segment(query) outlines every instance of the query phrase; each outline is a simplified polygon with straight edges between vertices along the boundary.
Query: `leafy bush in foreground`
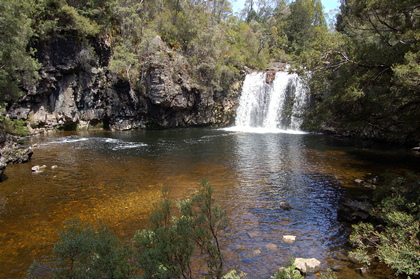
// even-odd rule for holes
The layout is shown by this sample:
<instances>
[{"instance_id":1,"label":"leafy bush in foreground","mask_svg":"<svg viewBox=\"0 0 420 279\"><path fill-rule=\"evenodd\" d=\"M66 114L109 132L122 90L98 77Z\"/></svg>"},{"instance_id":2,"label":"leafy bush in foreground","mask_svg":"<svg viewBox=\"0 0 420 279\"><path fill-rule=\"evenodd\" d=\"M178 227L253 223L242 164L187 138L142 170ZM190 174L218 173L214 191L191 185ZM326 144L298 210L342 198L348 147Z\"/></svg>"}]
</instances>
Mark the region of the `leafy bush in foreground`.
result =
<instances>
[{"instance_id":1,"label":"leafy bush in foreground","mask_svg":"<svg viewBox=\"0 0 420 279\"><path fill-rule=\"evenodd\" d=\"M376 258L388 265L398 274L415 275L420 275L420 195L420 177L412 174L409 174L404 177L394 178L388 178L388 182L376 192L376 197L378 204L371 214L378 220L379 225L376 226L369 223L361 223L353 226L353 231L350 237L350 242L357 248L349 255L363 263L369 264L372 259Z\"/></svg>"},{"instance_id":2,"label":"leafy bush in foreground","mask_svg":"<svg viewBox=\"0 0 420 279\"><path fill-rule=\"evenodd\" d=\"M32 265L28 272L28 278L103 278L116 279L131 278L133 274L134 269L130 259L132 252L131 248L120 241L106 225L100 223L96 226L74 219L66 223L63 230L60 234L61 238L54 246L54 258L50 266L37 262Z\"/></svg>"},{"instance_id":3,"label":"leafy bush in foreground","mask_svg":"<svg viewBox=\"0 0 420 279\"><path fill-rule=\"evenodd\" d=\"M212 185L203 180L203 187L190 198L178 202L178 217L173 214L174 208L174 202L169 200L166 191L163 192L164 199L156 205L154 210L150 217L151 229L136 232L133 240L134 248L121 242L108 227L100 223L95 226L76 219L66 223L63 230L60 234L61 238L54 246L54 256L50 264L35 261L28 271L27 278L99 278L103 279L132 278L193 278L191 259L193 253L202 255L207 263L206 278L240 278L243 274L237 275L234 270L223 277L223 259L219 239L219 232L227 227L228 220L225 216L225 211L215 204Z\"/></svg>"},{"instance_id":4,"label":"leafy bush in foreground","mask_svg":"<svg viewBox=\"0 0 420 279\"><path fill-rule=\"evenodd\" d=\"M144 278L192 278L193 274L191 263L191 258L194 252L197 251L206 258L208 278L222 278L223 270L223 261L218 232L226 228L228 220L225 216L225 211L215 204L213 196L213 188L208 182L203 181L203 188L194 194L192 198L180 201L177 205L180 217L173 216L173 206L171 201L164 195L164 199L158 204L150 218L152 225L151 229L137 232L133 240L136 247L138 259L138 264L145 272Z\"/></svg>"},{"instance_id":5,"label":"leafy bush in foreground","mask_svg":"<svg viewBox=\"0 0 420 279\"><path fill-rule=\"evenodd\" d=\"M303 279L305 278L296 268L295 264L292 261L292 264L290 266L282 268L275 274L270 278L277 279Z\"/></svg>"},{"instance_id":6,"label":"leafy bush in foreground","mask_svg":"<svg viewBox=\"0 0 420 279\"><path fill-rule=\"evenodd\" d=\"M144 278L173 279L182 278L186 279L199 278L226 279L238 279L246 277L245 273L237 273L235 269L224 274L219 232L227 227L228 221L225 211L215 204L215 200L213 196L213 188L208 182L203 181L202 188L189 198L175 203L167 198L167 191L163 190L163 199L156 205L150 217L151 229L137 231L130 246L121 242L115 234L105 225L99 223L95 226L77 219L67 222L60 235L60 240L54 245L54 256L51 263L34 262L28 271L27 278L35 279L42 278L82 278L115 279ZM282 269L271 278L279 279L300 279L304 278L293 264L289 267ZM207 271L192 269L198 265L192 265L191 257L200 254L207 265ZM337 278L329 272L325 278ZM173 214L176 207L178 210Z\"/></svg>"}]
</instances>

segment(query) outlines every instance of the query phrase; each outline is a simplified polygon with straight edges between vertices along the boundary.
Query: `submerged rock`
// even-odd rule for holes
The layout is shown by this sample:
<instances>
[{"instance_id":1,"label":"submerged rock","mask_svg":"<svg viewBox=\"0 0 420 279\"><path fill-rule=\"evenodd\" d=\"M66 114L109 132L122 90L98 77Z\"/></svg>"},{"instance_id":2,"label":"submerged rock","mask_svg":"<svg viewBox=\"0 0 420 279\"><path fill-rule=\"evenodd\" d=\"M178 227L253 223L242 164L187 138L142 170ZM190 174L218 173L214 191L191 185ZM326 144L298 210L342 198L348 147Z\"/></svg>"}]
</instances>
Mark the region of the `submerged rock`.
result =
<instances>
[{"instance_id":1,"label":"submerged rock","mask_svg":"<svg viewBox=\"0 0 420 279\"><path fill-rule=\"evenodd\" d=\"M370 212L373 208L372 203L368 202L367 198L363 198L355 200L348 198L343 198L340 202L338 208L338 217L342 220L348 222L354 222L363 221L367 220L370 216Z\"/></svg>"},{"instance_id":2,"label":"submerged rock","mask_svg":"<svg viewBox=\"0 0 420 279\"><path fill-rule=\"evenodd\" d=\"M278 249L277 245L273 243L269 243L265 245L266 249L269 250L273 250L273 251Z\"/></svg>"},{"instance_id":3,"label":"submerged rock","mask_svg":"<svg viewBox=\"0 0 420 279\"><path fill-rule=\"evenodd\" d=\"M285 201L281 202L280 203L280 208L285 209L283 210L288 210L292 209L292 206L287 202L283 202Z\"/></svg>"}]
</instances>

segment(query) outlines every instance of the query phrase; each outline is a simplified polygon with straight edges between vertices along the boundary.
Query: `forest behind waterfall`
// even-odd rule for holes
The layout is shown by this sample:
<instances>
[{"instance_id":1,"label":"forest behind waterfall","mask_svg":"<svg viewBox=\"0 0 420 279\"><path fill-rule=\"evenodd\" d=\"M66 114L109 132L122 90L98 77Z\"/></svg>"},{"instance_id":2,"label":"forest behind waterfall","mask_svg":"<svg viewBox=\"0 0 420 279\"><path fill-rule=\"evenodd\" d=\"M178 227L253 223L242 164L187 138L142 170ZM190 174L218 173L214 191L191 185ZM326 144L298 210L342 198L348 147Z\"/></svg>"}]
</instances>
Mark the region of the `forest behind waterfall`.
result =
<instances>
[{"instance_id":1,"label":"forest behind waterfall","mask_svg":"<svg viewBox=\"0 0 420 279\"><path fill-rule=\"evenodd\" d=\"M309 130L327 131L343 135L361 136L372 139L402 142L417 142L420 137L420 52L420 3L416 0L341 0L341 5L336 18L328 21L320 0L247 0L242 13L233 13L231 3L226 0L0 0L0 105L8 109L19 97L32 92L40 85L42 64L39 60L37 54L42 43L56 37L72 38L85 45L88 52L95 51L95 44L102 44L109 53L110 58L102 66L130 84L132 90L140 92L144 89L144 70L151 61L147 58L158 49L155 39L158 35L177 57L176 66L188 72L198 86L212 92L225 92L233 82L243 79L243 69L265 70L270 62L280 62L292 64L291 69L307 76L310 81L313 106L304 129ZM77 58L89 65L89 54Z\"/></svg>"}]
</instances>

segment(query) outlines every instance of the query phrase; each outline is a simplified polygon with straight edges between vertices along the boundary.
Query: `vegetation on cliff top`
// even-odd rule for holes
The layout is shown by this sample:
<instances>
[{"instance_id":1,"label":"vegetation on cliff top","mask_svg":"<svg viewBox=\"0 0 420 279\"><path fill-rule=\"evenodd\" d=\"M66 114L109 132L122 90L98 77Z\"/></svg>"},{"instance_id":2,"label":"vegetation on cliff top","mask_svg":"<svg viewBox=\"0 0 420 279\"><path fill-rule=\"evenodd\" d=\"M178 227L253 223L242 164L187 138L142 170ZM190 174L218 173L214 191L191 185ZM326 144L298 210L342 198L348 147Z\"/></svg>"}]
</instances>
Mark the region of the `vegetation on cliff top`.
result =
<instances>
[{"instance_id":1,"label":"vegetation on cliff top","mask_svg":"<svg viewBox=\"0 0 420 279\"><path fill-rule=\"evenodd\" d=\"M130 82L133 90L142 90L142 72L147 66L147 57L157 49L152 40L157 34L180 57L179 66L185 68L198 84L213 92L225 91L233 80L238 80L245 65L254 69L264 69L269 61L294 63L294 69L304 72L312 71L311 84L314 100L314 110L305 128L403 142L418 141L420 132L419 98L420 78L419 29L420 7L417 0L357 0L342 0L335 30L328 29L320 0L271 1L263 0L248 1L245 8L240 16L234 15L229 1L175 0L142 1L128 0L0 0L0 24L2 28L0 44L0 102L6 102L10 105L22 92L31 92L39 79L38 70L42 67L36 58L36 42L45 41L54 36L68 36L89 44L96 38L101 40L113 50L109 68Z\"/></svg>"}]
</instances>

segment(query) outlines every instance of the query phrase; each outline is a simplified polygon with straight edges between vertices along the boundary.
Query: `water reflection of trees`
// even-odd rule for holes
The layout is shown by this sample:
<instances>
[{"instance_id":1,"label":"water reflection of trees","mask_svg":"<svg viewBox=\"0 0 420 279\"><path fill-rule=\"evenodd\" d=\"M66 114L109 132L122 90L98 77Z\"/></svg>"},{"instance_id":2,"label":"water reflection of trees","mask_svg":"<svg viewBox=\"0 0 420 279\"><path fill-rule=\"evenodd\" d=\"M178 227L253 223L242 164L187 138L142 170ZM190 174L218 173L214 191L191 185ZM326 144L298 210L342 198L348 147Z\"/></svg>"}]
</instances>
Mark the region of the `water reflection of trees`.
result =
<instances>
[{"instance_id":1,"label":"water reflection of trees","mask_svg":"<svg viewBox=\"0 0 420 279\"><path fill-rule=\"evenodd\" d=\"M238 179L235 196L237 204L235 208L242 210L244 215L234 214L239 219L232 221L238 229L234 231L238 236L239 242L248 247L252 246L260 250L264 243L278 247L276 251L268 250L258 256L247 254L246 250L239 252L241 256L253 261L267 262L267 257L279 264L278 256L286 262L290 256L308 256L322 259L331 258L335 246L343 244L344 232L337 220L336 210L340 193L340 186L338 182L333 176L320 173L315 170L317 166L310 153L305 147L304 135L274 134L235 134L235 147L232 163ZM285 234L298 235L299 242L292 247L283 243L280 237ZM293 209L286 211L279 206L281 201L287 201L292 205Z\"/></svg>"}]
</instances>

